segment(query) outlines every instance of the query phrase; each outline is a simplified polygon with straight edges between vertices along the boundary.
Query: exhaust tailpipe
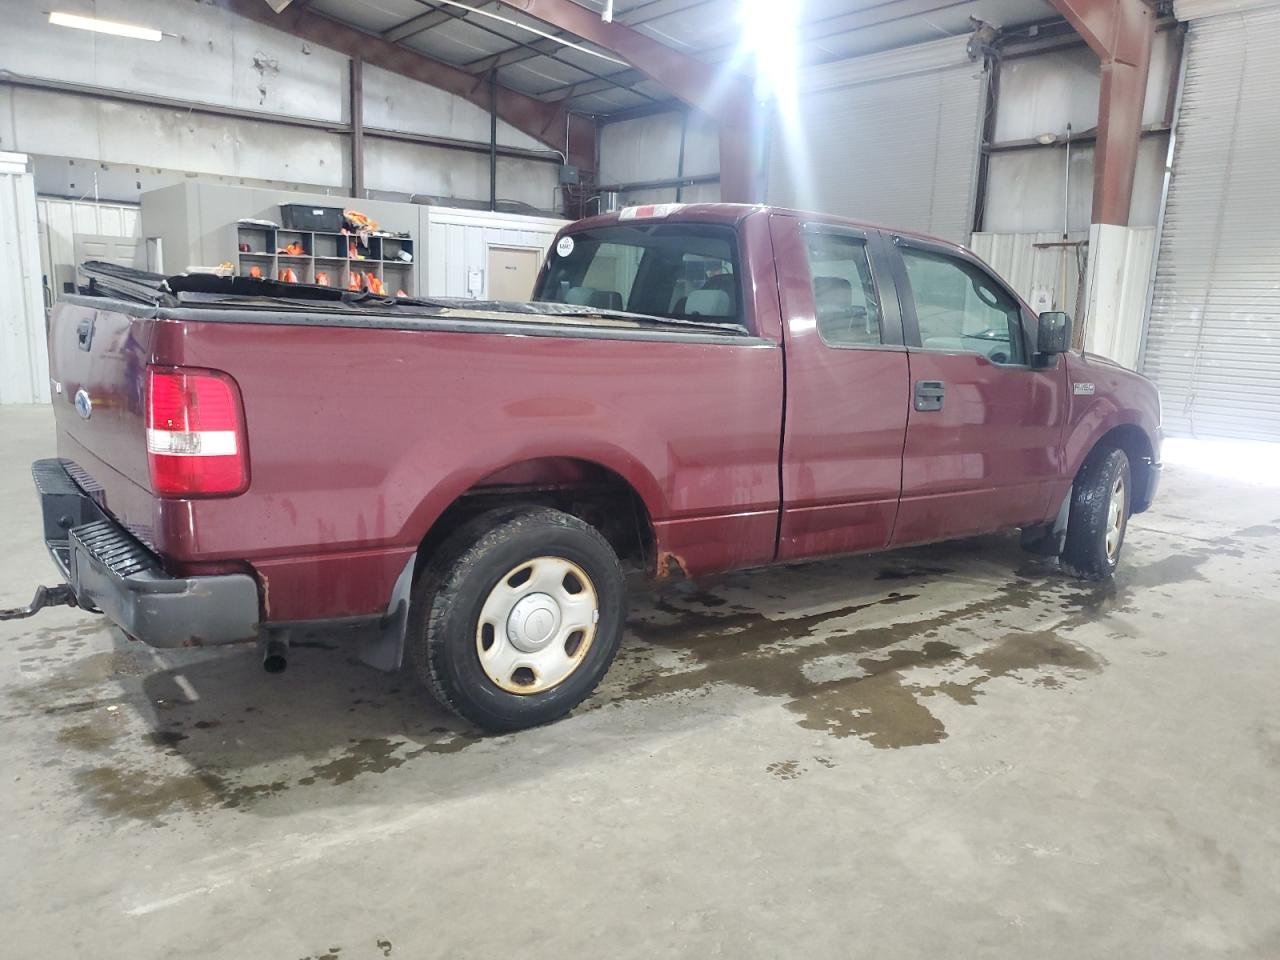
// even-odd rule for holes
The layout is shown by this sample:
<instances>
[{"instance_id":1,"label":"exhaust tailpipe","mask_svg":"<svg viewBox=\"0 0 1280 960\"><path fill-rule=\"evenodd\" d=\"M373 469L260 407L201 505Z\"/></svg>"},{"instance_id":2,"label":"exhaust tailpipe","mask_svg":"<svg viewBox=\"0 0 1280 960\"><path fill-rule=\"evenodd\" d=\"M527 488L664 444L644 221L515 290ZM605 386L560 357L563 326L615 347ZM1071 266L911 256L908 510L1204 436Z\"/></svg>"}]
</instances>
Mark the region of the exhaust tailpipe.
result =
<instances>
[{"instance_id":1,"label":"exhaust tailpipe","mask_svg":"<svg viewBox=\"0 0 1280 960\"><path fill-rule=\"evenodd\" d=\"M266 637L261 644L262 650L262 663L265 671L272 674L282 673L287 669L289 646L287 636L280 634L273 634Z\"/></svg>"}]
</instances>

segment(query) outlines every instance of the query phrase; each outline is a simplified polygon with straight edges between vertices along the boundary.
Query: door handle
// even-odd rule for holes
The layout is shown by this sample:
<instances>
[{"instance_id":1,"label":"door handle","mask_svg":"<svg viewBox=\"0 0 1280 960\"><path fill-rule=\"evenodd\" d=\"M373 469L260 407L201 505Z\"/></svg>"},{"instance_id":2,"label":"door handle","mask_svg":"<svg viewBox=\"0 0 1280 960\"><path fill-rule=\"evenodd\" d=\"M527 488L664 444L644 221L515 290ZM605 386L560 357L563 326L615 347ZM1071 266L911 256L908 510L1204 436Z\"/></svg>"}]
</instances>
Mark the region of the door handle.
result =
<instances>
[{"instance_id":1,"label":"door handle","mask_svg":"<svg viewBox=\"0 0 1280 960\"><path fill-rule=\"evenodd\" d=\"M90 350L92 341L94 324L92 318L85 318L80 321L77 328L77 341L79 348L86 351Z\"/></svg>"},{"instance_id":2,"label":"door handle","mask_svg":"<svg viewBox=\"0 0 1280 960\"><path fill-rule=\"evenodd\" d=\"M945 395L945 385L942 381L930 380L916 381L914 393L914 407L916 411L934 411L942 409Z\"/></svg>"}]
</instances>

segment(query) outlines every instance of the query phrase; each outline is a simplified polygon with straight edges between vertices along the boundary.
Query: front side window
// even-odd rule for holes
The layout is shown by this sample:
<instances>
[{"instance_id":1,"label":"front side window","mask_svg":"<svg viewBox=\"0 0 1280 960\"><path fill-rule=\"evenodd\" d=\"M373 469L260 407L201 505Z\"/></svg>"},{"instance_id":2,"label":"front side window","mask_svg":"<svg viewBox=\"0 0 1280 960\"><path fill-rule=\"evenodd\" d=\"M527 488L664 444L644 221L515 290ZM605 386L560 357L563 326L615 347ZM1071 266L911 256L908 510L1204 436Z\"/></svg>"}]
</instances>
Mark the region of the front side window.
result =
<instances>
[{"instance_id":1,"label":"front side window","mask_svg":"<svg viewBox=\"0 0 1280 960\"><path fill-rule=\"evenodd\" d=\"M881 344L881 312L864 239L833 233L814 231L806 233L805 242L813 292L817 329L822 340L830 346L872 346Z\"/></svg>"},{"instance_id":2,"label":"front side window","mask_svg":"<svg viewBox=\"0 0 1280 960\"><path fill-rule=\"evenodd\" d=\"M1020 326L1021 310L1017 303L981 268L963 259L912 248L901 249L913 296L922 347L928 350L977 353L998 364L1018 364L1023 362L1023 345Z\"/></svg>"},{"instance_id":3,"label":"front side window","mask_svg":"<svg viewBox=\"0 0 1280 960\"><path fill-rule=\"evenodd\" d=\"M665 317L745 325L737 258L736 233L730 228L717 225L690 223L639 224L611 225L574 233L562 239L549 253L551 264L534 299Z\"/></svg>"}]
</instances>

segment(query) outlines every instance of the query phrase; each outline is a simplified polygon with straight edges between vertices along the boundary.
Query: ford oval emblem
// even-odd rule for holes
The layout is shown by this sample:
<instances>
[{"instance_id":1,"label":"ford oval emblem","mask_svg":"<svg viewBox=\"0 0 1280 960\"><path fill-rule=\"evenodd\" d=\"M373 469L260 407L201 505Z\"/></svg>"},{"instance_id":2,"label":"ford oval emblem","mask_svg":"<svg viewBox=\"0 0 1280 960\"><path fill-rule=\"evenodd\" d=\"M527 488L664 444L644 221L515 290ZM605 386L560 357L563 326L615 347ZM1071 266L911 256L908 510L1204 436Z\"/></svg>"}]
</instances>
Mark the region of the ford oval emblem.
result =
<instances>
[{"instance_id":1,"label":"ford oval emblem","mask_svg":"<svg viewBox=\"0 0 1280 960\"><path fill-rule=\"evenodd\" d=\"M82 419L87 420L91 417L93 408L93 402L88 392L84 388L79 388L74 397L74 405L79 415Z\"/></svg>"}]
</instances>

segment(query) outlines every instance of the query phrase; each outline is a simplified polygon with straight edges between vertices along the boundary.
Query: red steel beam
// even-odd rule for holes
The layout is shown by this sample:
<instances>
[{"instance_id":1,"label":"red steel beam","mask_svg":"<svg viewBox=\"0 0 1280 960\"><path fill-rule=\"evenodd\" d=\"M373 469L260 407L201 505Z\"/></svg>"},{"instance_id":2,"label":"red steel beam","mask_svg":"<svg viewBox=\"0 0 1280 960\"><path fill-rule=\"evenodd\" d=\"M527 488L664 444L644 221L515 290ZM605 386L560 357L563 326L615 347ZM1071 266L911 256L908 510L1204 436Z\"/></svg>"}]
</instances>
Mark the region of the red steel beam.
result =
<instances>
[{"instance_id":1,"label":"red steel beam","mask_svg":"<svg viewBox=\"0 0 1280 960\"><path fill-rule=\"evenodd\" d=\"M1100 59L1101 83L1095 160L1092 223L1127 225L1142 127L1142 117L1155 23L1155 12L1141 0L1049 0Z\"/></svg>"},{"instance_id":2,"label":"red steel beam","mask_svg":"<svg viewBox=\"0 0 1280 960\"><path fill-rule=\"evenodd\" d=\"M240 16L342 53L347 56L441 89L472 102L488 111L490 107L490 88L487 80L375 35L360 30L294 4L277 14L262 0L217 0L218 5ZM549 103L499 85L497 89L497 113L500 118L525 133L561 151L568 145L568 163L592 172L595 167L595 141L594 122L587 118L570 114L562 105Z\"/></svg>"},{"instance_id":3,"label":"red steel beam","mask_svg":"<svg viewBox=\"0 0 1280 960\"><path fill-rule=\"evenodd\" d=\"M499 0L504 5L574 35L616 55L683 102L716 118L719 122L721 199L728 202L755 202L760 199L756 143L758 115L753 95L753 83L745 75L692 58L619 22L604 22L599 13L568 0Z\"/></svg>"}]
</instances>

